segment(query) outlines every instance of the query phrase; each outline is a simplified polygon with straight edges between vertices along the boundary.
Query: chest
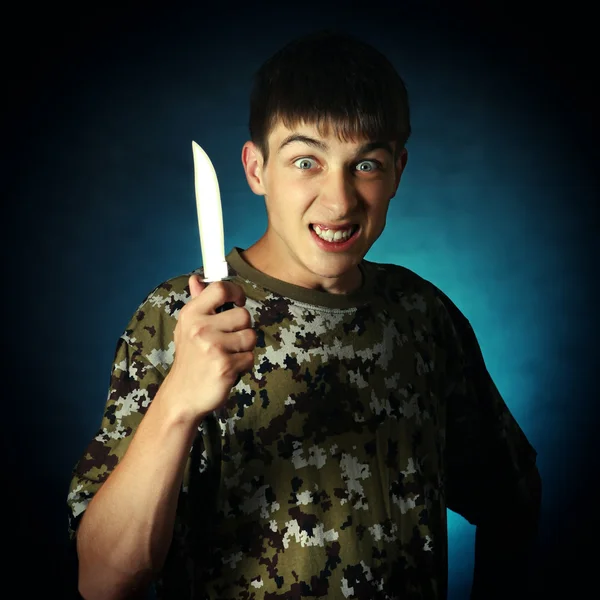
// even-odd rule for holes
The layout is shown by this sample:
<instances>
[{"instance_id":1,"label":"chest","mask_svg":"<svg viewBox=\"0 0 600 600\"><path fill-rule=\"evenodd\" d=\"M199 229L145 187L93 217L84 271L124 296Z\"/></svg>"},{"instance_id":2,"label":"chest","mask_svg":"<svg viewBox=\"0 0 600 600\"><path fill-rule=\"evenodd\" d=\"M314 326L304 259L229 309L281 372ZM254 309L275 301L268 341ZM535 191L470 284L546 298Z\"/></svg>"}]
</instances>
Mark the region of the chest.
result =
<instances>
[{"instance_id":1,"label":"chest","mask_svg":"<svg viewBox=\"0 0 600 600\"><path fill-rule=\"evenodd\" d=\"M435 495L440 470L441 442L439 421L435 342L425 319L396 320L384 313L355 313L281 321L271 326L255 318L259 339L253 371L244 375L233 389L227 402L217 414L212 430L204 435L200 468L193 471L194 506L214 495L212 525L219 536L236 541L242 528L258 532L255 539L289 535L290 528L305 520L311 523L310 536L316 531L336 532L349 548L360 548L363 555L376 547L382 552L397 540L409 546L417 526L425 541L430 531L421 516L441 514ZM321 540L309 536L310 545Z\"/></svg>"},{"instance_id":2,"label":"chest","mask_svg":"<svg viewBox=\"0 0 600 600\"><path fill-rule=\"evenodd\" d=\"M399 468L413 455L417 445L439 444L439 376L436 363L436 339L426 315L402 311L399 318L386 311L362 310L314 313L300 307L269 318L257 308L251 312L258 339L253 370L242 377L218 415L225 455L234 456L246 465L256 459L261 466L266 461L272 464L302 455L297 461L306 461L312 447L331 455L342 449L350 449L358 445L384 448L392 456L390 444L394 445Z\"/></svg>"}]
</instances>

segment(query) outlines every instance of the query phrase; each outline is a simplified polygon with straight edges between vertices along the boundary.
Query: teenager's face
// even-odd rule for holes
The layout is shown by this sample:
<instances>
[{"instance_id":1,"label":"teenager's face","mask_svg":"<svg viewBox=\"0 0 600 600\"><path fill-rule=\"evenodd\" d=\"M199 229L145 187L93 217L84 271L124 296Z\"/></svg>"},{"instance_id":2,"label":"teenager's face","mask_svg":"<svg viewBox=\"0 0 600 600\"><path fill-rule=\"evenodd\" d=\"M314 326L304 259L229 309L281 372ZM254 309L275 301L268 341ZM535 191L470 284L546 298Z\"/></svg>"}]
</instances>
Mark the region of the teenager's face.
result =
<instances>
[{"instance_id":1,"label":"teenager's face","mask_svg":"<svg viewBox=\"0 0 600 600\"><path fill-rule=\"evenodd\" d=\"M263 238L246 252L246 258L256 268L276 278L305 287L346 294L360 285L360 273L357 266L384 229L390 199L395 195L407 157L405 148L394 161L394 145L371 140L355 140L347 142L339 140L332 129L325 137L321 136L315 126L305 124L291 130L279 122L269 134L269 156L266 166L258 148L249 141L243 146L242 159L250 187L256 194L264 195L268 218L267 230Z\"/></svg>"}]
</instances>

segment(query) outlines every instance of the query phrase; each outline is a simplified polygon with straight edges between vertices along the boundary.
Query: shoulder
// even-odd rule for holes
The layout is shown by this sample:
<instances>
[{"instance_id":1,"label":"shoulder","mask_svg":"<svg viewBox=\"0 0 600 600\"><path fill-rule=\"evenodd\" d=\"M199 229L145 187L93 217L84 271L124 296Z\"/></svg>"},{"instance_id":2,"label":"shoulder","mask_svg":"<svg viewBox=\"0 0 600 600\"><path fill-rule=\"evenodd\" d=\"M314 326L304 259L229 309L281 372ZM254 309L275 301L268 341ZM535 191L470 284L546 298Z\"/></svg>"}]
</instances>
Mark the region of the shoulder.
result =
<instances>
[{"instance_id":1,"label":"shoulder","mask_svg":"<svg viewBox=\"0 0 600 600\"><path fill-rule=\"evenodd\" d=\"M180 309L190 300L190 293L188 282L191 273L184 274L165 280L152 289L146 296L138 309L138 317L142 316L144 312L158 316L163 316L169 318L176 318Z\"/></svg>"},{"instance_id":2,"label":"shoulder","mask_svg":"<svg viewBox=\"0 0 600 600\"><path fill-rule=\"evenodd\" d=\"M189 278L193 273L202 276L202 270L198 269L190 272L174 276L163 281L147 292L143 299L133 314L130 325L134 325L140 321L155 320L166 320L177 319L179 312L191 297L188 282Z\"/></svg>"},{"instance_id":3,"label":"shoulder","mask_svg":"<svg viewBox=\"0 0 600 600\"><path fill-rule=\"evenodd\" d=\"M465 317L455 304L438 286L409 268L397 264L373 262L364 260L364 265L369 270L374 286L374 292L401 303L406 306L420 307L424 311L452 319Z\"/></svg>"},{"instance_id":4,"label":"shoulder","mask_svg":"<svg viewBox=\"0 0 600 600\"><path fill-rule=\"evenodd\" d=\"M158 369L165 369L170 366L174 350L173 341L174 331L180 311L191 298L188 283L190 275L197 273L201 274L201 270L196 270L166 279L148 291L131 316L120 337L121 343L125 342L130 348L134 355L141 355Z\"/></svg>"}]
</instances>

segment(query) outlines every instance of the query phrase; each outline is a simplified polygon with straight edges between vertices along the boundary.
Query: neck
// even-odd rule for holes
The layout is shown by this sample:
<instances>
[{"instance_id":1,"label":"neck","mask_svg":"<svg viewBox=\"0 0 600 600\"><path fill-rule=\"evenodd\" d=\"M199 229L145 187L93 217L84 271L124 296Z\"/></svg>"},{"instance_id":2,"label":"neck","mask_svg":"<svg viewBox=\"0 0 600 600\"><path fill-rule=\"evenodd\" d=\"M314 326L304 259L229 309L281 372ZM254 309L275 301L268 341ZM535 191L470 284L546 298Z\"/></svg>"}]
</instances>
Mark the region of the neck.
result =
<instances>
[{"instance_id":1,"label":"neck","mask_svg":"<svg viewBox=\"0 0 600 600\"><path fill-rule=\"evenodd\" d=\"M281 260L281 253L273 249L264 236L254 244L240 253L245 262L255 269L271 277L297 286L333 294L345 295L355 292L361 287L363 278L362 273L358 265L354 265L351 269L336 277L329 277L313 273L302 267L294 269L294 263Z\"/></svg>"}]
</instances>

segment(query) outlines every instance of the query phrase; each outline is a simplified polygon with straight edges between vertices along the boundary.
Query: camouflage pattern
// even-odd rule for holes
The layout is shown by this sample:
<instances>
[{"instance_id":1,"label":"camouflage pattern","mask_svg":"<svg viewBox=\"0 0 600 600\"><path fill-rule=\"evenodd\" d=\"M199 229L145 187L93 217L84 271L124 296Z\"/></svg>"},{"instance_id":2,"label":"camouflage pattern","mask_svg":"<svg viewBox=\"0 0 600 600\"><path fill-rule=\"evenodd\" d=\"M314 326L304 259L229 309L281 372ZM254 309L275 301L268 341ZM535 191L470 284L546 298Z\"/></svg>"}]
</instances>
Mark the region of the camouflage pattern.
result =
<instances>
[{"instance_id":1,"label":"camouflage pattern","mask_svg":"<svg viewBox=\"0 0 600 600\"><path fill-rule=\"evenodd\" d=\"M447 507L456 510L474 524L484 517L500 490L516 481L535 460L535 452L514 420L488 374L469 322L436 287L405 268L363 261L364 284L359 292L344 297L301 288L272 279L248 267L235 248L227 258L247 296L247 305L258 336L254 370L241 378L224 406L201 424L189 457L179 500L173 544L156 587L159 598L274 600L309 597L419 600L445 598L447 582ZM85 507L123 455L174 358L173 332L180 309L190 299L186 274L157 286L140 306L118 342L104 416L98 432L74 469L68 500L72 539Z\"/></svg>"}]
</instances>

